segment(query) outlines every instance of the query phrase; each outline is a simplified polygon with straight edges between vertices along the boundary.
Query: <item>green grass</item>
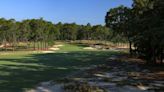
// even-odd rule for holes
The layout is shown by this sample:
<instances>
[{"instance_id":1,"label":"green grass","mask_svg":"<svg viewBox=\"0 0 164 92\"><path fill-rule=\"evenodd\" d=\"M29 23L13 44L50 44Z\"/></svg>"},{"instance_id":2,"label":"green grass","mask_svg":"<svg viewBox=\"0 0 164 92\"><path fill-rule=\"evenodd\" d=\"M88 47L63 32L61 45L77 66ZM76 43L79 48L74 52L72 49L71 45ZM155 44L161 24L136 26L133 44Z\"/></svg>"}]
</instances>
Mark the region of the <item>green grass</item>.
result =
<instances>
[{"instance_id":1,"label":"green grass","mask_svg":"<svg viewBox=\"0 0 164 92\"><path fill-rule=\"evenodd\" d=\"M55 80L63 78L70 74L79 70L79 68L87 67L92 65L96 65L105 63L110 56L110 55L115 54L118 52L98 51L91 51L83 50L84 46L69 44L62 43L64 46L60 48L62 49L61 50L56 52L57 53L46 54L40 53L26 52L22 51L12 52L0 52L0 92L22 92L24 89L31 88L35 87L38 83L51 80Z\"/></svg>"},{"instance_id":2,"label":"green grass","mask_svg":"<svg viewBox=\"0 0 164 92\"><path fill-rule=\"evenodd\" d=\"M78 51L87 51L83 49L85 46L81 46L76 44L72 44L60 43L64 46L60 47L60 50L56 52L68 52L72 51L70 52L75 51L73 52Z\"/></svg>"}]
</instances>

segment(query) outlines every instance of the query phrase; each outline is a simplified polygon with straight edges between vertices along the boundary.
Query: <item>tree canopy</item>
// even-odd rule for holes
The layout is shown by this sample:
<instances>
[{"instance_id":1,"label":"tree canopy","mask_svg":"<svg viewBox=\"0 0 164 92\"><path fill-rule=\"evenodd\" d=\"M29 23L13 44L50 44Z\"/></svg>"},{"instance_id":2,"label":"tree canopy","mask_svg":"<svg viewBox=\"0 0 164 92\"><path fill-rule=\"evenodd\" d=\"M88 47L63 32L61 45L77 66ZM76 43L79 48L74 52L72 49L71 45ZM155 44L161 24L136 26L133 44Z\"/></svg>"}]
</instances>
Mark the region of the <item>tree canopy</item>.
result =
<instances>
[{"instance_id":1,"label":"tree canopy","mask_svg":"<svg viewBox=\"0 0 164 92\"><path fill-rule=\"evenodd\" d=\"M106 16L106 26L113 29L115 31L114 33L118 35L118 34L123 36L127 38L131 45L132 43L135 48L135 53L141 57L142 57L148 61L148 63L156 63L157 61L161 63L163 62L164 44L164 29L163 31L164 25L163 27L164 21L164 1L160 0L134 0L132 8L129 8L124 6L120 6L109 10Z\"/></svg>"}]
</instances>

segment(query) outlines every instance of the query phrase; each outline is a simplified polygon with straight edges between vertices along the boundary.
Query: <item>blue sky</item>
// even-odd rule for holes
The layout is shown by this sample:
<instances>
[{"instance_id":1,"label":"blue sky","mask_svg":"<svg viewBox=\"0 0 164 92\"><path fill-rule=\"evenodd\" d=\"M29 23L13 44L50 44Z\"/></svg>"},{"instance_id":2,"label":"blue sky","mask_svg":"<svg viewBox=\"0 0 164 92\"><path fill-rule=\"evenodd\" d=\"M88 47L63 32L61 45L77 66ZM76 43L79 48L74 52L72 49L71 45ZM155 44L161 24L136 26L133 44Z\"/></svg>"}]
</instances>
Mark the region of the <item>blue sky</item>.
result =
<instances>
[{"instance_id":1,"label":"blue sky","mask_svg":"<svg viewBox=\"0 0 164 92\"><path fill-rule=\"evenodd\" d=\"M88 22L92 24L93 25L100 24L104 24L104 18L106 14L107 11L111 8L121 5L129 6L130 7L132 3L132 0L0 0L0 17L3 17L7 19L12 18L17 19L15 20L20 21L24 19L38 18L42 17L46 20L51 21L54 23L58 23L60 21L64 23L70 23L75 22L78 24L87 24Z\"/></svg>"}]
</instances>

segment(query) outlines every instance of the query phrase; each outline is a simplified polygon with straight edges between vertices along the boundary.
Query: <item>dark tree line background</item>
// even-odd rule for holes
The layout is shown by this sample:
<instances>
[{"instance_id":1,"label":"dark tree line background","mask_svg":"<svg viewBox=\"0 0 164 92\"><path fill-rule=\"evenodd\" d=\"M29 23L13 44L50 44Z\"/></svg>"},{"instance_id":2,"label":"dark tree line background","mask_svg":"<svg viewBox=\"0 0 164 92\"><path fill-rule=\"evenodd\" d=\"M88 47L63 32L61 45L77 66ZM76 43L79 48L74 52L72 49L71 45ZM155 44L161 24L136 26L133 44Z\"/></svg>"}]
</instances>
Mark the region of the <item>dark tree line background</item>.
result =
<instances>
[{"instance_id":1,"label":"dark tree line background","mask_svg":"<svg viewBox=\"0 0 164 92\"><path fill-rule=\"evenodd\" d=\"M71 40L98 40L102 41L106 40L114 42L121 42L125 43L126 42L126 38L122 38L121 35L113 36L113 31L108 28L105 26L100 25L96 25L92 26L92 25L88 23L87 25L79 25L75 23L64 23L64 24L60 22L56 24L54 24L51 22L47 21L42 18L38 19L30 19L24 20L20 22L13 19L10 19L8 20L4 18L0 18L0 44L2 45L6 45L3 47L7 47L7 44L9 44L13 46L14 50L18 43L21 42L27 43L27 48L30 47L28 44L33 43L34 50L36 50L40 48L41 50L45 50L48 49L48 46L51 46L55 40L66 40L64 41Z\"/></svg>"},{"instance_id":2,"label":"dark tree line background","mask_svg":"<svg viewBox=\"0 0 164 92\"><path fill-rule=\"evenodd\" d=\"M130 53L141 57L148 61L149 64L163 63L164 53L164 0L133 0L133 3L132 8L129 8L124 6L120 6L109 10L109 11L106 16L106 26L114 30L114 34L118 34L124 36L122 37L126 37L130 45ZM132 45L136 48L132 50L131 45Z\"/></svg>"}]
</instances>

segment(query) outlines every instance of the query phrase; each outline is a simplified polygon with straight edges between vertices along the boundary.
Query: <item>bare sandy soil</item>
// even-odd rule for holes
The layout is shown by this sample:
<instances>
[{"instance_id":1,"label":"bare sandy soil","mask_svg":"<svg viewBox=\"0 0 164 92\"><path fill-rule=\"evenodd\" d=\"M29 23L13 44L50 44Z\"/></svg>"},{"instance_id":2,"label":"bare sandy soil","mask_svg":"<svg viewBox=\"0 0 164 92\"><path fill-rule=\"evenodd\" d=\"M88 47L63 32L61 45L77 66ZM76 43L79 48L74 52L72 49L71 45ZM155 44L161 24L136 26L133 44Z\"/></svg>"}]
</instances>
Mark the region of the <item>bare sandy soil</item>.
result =
<instances>
[{"instance_id":1,"label":"bare sandy soil","mask_svg":"<svg viewBox=\"0 0 164 92\"><path fill-rule=\"evenodd\" d=\"M164 71L157 71L155 72L149 69L141 67L139 67L141 66L137 63L134 62L140 62L136 60L133 62L128 62L132 60L133 59L124 59L126 62L117 61L118 57L117 56L113 56L108 60L111 61L104 65L89 67L80 72L76 73L75 75L69 76L69 79L72 81L65 83L58 83L51 81L47 82L43 82L41 83L34 89L25 92L68 92L64 90L65 85L69 85L69 83L74 83L74 86L78 85L75 83L86 84L87 81L87 84L93 87L98 87L103 89L106 91L99 91L102 92L163 92L164 86L164 80L163 82L164 75ZM70 91L69 92L73 92L71 91Z\"/></svg>"}]
</instances>

